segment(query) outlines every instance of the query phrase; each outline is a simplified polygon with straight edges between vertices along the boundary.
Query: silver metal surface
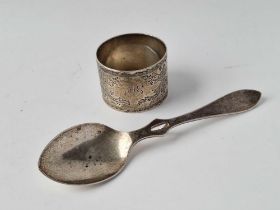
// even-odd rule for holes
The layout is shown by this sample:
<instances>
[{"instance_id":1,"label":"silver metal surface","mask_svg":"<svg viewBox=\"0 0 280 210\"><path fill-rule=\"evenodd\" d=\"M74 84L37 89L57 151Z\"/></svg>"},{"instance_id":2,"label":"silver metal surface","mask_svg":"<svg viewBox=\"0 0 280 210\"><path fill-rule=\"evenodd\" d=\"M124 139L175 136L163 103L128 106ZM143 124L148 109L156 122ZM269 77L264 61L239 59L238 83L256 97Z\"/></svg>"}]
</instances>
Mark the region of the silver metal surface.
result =
<instances>
[{"instance_id":1,"label":"silver metal surface","mask_svg":"<svg viewBox=\"0 0 280 210\"><path fill-rule=\"evenodd\" d=\"M250 90L240 90L231 93L199 109L181 116L169 119L156 119L143 128L129 132L120 132L101 124L93 123L83 124L76 126L64 131L57 136L46 146L41 155L39 161L39 169L47 176L55 181L70 184L82 184L97 183L111 178L120 172L126 164L128 155L132 147L138 142L143 139L154 136L159 136L164 134L171 128L180 124L207 118L232 114L243 112L252 109L260 99L261 95L260 91Z\"/></svg>"},{"instance_id":2,"label":"silver metal surface","mask_svg":"<svg viewBox=\"0 0 280 210\"><path fill-rule=\"evenodd\" d=\"M161 103L167 97L167 56L165 44L159 39L155 37L143 34L125 34L109 39L100 46L97 51L97 62L103 99L108 105L117 110L127 112L137 112L149 109Z\"/></svg>"}]
</instances>

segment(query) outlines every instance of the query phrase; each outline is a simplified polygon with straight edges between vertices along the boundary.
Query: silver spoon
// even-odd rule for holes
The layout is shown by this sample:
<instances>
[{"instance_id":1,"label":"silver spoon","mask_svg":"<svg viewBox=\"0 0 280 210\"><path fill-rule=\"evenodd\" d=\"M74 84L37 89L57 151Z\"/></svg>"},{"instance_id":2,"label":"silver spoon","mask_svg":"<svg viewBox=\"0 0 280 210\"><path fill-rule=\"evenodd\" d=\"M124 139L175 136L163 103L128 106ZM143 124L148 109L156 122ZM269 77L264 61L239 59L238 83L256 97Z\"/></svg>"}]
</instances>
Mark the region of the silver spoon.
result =
<instances>
[{"instance_id":1,"label":"silver spoon","mask_svg":"<svg viewBox=\"0 0 280 210\"><path fill-rule=\"evenodd\" d=\"M180 124L197 120L218 116L243 112L255 107L261 96L261 92L254 90L240 90L231 93L199 109L181 116L169 119L156 119L143 128L129 132L123 132L115 130L102 124L94 123L88 123L75 126L64 131L57 136L46 146L41 155L39 161L39 168L46 176L55 181L70 184L82 184L97 183L111 178L119 173L124 167L127 161L128 154L133 146L142 139L165 134L171 128Z\"/></svg>"}]
</instances>

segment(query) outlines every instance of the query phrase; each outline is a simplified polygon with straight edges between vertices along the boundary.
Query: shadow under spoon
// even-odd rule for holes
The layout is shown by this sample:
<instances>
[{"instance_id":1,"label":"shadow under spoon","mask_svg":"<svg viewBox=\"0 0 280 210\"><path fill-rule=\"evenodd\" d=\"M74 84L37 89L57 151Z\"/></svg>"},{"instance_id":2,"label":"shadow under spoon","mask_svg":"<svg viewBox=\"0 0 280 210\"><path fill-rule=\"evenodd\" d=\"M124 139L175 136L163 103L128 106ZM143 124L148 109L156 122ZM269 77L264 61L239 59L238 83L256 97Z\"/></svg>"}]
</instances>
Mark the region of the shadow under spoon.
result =
<instances>
[{"instance_id":1,"label":"shadow under spoon","mask_svg":"<svg viewBox=\"0 0 280 210\"><path fill-rule=\"evenodd\" d=\"M96 123L86 123L75 126L64 131L59 134L46 146L41 155L39 161L39 168L41 172L51 179L58 182L70 184L84 184L97 183L111 178L119 173L125 166L129 152L136 143L143 139L155 136L160 136L164 134L171 128L184 123L207 118L232 114L243 112L249 110L255 106L261 97L261 92L254 90L239 90L224 96L201 108L189 113L169 119L156 119L144 127L134 131L128 132L123 132L115 130L105 125Z\"/></svg>"}]
</instances>

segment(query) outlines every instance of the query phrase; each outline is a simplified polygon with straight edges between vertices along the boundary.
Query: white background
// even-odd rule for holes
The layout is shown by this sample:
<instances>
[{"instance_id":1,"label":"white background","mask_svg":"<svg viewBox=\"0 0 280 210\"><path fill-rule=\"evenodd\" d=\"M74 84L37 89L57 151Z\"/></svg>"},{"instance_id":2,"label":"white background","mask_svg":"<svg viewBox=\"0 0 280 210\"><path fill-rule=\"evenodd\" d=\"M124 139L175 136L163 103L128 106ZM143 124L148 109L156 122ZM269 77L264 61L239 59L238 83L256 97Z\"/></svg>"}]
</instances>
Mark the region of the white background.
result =
<instances>
[{"instance_id":1,"label":"white background","mask_svg":"<svg viewBox=\"0 0 280 210\"><path fill-rule=\"evenodd\" d=\"M56 210L114 209L118 210L147 209L233 210L280 210L280 204L280 106L280 59L280 2L276 0L265 1L257 0L196 0L180 1L118 0L114 1L66 0L31 1L23 0L0 0L0 135L0 209L7 210L21 209ZM130 161L124 171L111 181L101 185L77 186L68 186L53 182L41 174L37 168L37 161L41 152L47 143L57 134L68 127L85 122L99 122L119 130L133 130L143 126L155 118L164 118L173 117L193 110L229 92L246 88L261 90L264 96L258 106L250 112L225 118L213 119L188 124L175 128L162 138L147 139L132 150ZM112 36L133 32L146 33L157 36L164 40L168 48L169 96L159 107L142 113L124 113L112 110L102 100L95 58L95 53L99 44Z\"/></svg>"}]
</instances>

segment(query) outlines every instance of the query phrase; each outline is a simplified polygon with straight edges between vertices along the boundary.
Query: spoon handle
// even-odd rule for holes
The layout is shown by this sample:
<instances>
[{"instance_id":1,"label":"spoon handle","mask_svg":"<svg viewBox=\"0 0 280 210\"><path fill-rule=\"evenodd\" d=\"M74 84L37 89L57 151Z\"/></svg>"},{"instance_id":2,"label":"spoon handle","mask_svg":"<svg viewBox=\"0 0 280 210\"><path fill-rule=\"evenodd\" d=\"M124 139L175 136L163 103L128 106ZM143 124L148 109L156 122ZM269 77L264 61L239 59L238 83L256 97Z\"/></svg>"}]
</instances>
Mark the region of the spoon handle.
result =
<instances>
[{"instance_id":1,"label":"spoon handle","mask_svg":"<svg viewBox=\"0 0 280 210\"><path fill-rule=\"evenodd\" d=\"M261 92L254 90L248 90L244 89L246 90L241 90L235 91L224 96L214 101L207 105L192 112L176 117L168 119L156 119L154 120L146 126L138 130L130 132L132 139L136 142L142 139L154 136L159 136L164 134L171 128L181 124L189 122L208 118L213 117L226 115L244 112L249 110L255 106L259 100L261 96Z\"/></svg>"}]
</instances>

